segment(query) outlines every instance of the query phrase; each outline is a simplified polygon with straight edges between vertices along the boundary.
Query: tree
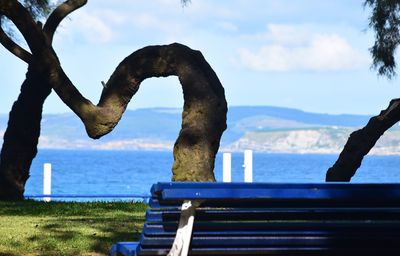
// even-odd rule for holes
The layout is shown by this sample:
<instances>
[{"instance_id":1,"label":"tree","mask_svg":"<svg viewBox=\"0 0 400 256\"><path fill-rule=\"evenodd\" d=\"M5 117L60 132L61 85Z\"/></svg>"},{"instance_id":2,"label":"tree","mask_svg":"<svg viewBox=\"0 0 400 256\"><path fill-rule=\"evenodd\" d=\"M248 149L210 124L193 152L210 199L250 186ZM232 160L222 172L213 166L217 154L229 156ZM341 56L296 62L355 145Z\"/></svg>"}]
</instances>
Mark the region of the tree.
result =
<instances>
[{"instance_id":1,"label":"tree","mask_svg":"<svg viewBox=\"0 0 400 256\"><path fill-rule=\"evenodd\" d=\"M1 152L0 159L0 198L7 199L11 199L22 198L25 184L29 176L29 170L33 159L37 153L37 146L40 133L40 124L42 112L42 108L45 100L51 91L51 86L35 70L34 65L29 65L25 80L22 85L20 95L13 105L12 109L9 116L8 126L4 136L4 141ZM11 38L10 39L4 31L2 27L9 28L4 16L0 14L0 40L3 46L16 56L29 64L32 62L32 55L21 47ZM37 20L42 19L49 13L51 7L47 0L30 0L21 2L32 18ZM51 41L54 34L56 26L53 26L52 32L47 25ZM55 19L55 15L52 15L53 24L56 24Z\"/></svg>"},{"instance_id":2,"label":"tree","mask_svg":"<svg viewBox=\"0 0 400 256\"><path fill-rule=\"evenodd\" d=\"M328 171L326 175L326 181L349 181L359 168L364 157L373 147L377 141L386 131L400 120L400 99L393 99L389 104L389 106L378 115L371 118L365 127L352 133L335 163ZM396 62L394 54L400 43L400 1L396 0L366 0L365 5L372 8L372 12L369 25L375 32L375 41L370 50L373 59L373 63L372 67L376 69L379 75L385 76L391 80L395 75Z\"/></svg>"},{"instance_id":3,"label":"tree","mask_svg":"<svg viewBox=\"0 0 400 256\"><path fill-rule=\"evenodd\" d=\"M25 39L30 49L30 53L22 49L5 34L1 33L1 44L29 65L27 76L22 86L20 95L11 112L0 160L0 197L9 199L23 197L24 186L29 174L29 165L36 154L37 143L40 132L40 122L43 103L52 88L70 109L78 115L84 124L89 137L96 139L112 131L119 121L133 95L138 91L141 82L147 78L177 75L183 88L184 103L182 117L182 127L174 146L173 181L215 181L213 172L215 156L218 150L221 136L226 127L226 119L227 105L224 94L224 90L218 78L201 53L178 43L161 46L148 46L136 51L124 59L118 66L104 86L99 103L95 105L84 97L73 84L63 70L52 46L52 38L57 27L67 15L85 4L87 0L69 0L58 6L50 15L43 26L35 21L28 9L16 0L0 0L0 14L5 16L14 23ZM24 119L22 115L31 114L31 108L35 109L35 115L29 120ZM23 122L28 122L28 127L33 124L36 128L28 131L21 126ZM24 152L22 162L20 155L15 152ZM6 42L10 42L14 47L10 48Z\"/></svg>"}]
</instances>

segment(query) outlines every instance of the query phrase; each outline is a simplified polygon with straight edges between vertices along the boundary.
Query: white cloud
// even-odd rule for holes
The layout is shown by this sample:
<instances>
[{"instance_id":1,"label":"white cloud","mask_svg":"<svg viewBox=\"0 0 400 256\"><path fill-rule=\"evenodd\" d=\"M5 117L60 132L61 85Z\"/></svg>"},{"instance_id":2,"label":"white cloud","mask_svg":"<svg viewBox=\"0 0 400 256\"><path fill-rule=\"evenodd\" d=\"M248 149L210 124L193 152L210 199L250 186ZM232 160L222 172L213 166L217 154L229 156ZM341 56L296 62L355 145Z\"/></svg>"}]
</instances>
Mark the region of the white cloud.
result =
<instances>
[{"instance_id":1,"label":"white cloud","mask_svg":"<svg viewBox=\"0 0 400 256\"><path fill-rule=\"evenodd\" d=\"M262 41L266 41L272 43L288 45L300 45L306 43L309 39L309 38L313 36L313 30L312 26L308 25L296 25L272 24L267 24L267 32L250 35L243 36L243 38L249 40Z\"/></svg>"},{"instance_id":2,"label":"white cloud","mask_svg":"<svg viewBox=\"0 0 400 256\"><path fill-rule=\"evenodd\" d=\"M111 28L104 23L102 19L100 19L99 15L93 15L87 12L84 11L80 13L79 18L75 21L79 23L80 30L84 33L82 33L85 37L91 41L97 41L106 42L111 41L112 37L113 39L113 34Z\"/></svg>"},{"instance_id":3,"label":"white cloud","mask_svg":"<svg viewBox=\"0 0 400 256\"><path fill-rule=\"evenodd\" d=\"M127 14L111 10L107 10L103 9L96 12L96 17L101 17L102 20L106 21L107 24L114 25L122 25L128 20L129 16L129 14Z\"/></svg>"},{"instance_id":4,"label":"white cloud","mask_svg":"<svg viewBox=\"0 0 400 256\"><path fill-rule=\"evenodd\" d=\"M218 27L226 31L235 32L238 30L237 26L234 24L230 22L226 22L225 20L225 22L221 22L217 23L217 27Z\"/></svg>"},{"instance_id":5,"label":"white cloud","mask_svg":"<svg viewBox=\"0 0 400 256\"><path fill-rule=\"evenodd\" d=\"M144 13L136 15L132 18L133 25L137 28L142 29L147 31L152 30L156 32L157 30L163 32L163 34L174 34L172 35L178 34L182 31L185 25L175 20L161 19L155 15L153 14L147 13Z\"/></svg>"},{"instance_id":6,"label":"white cloud","mask_svg":"<svg viewBox=\"0 0 400 256\"><path fill-rule=\"evenodd\" d=\"M147 13L144 13L136 15L133 17L133 21L136 26L144 28L155 28L161 30L163 30L164 24L155 16L151 14Z\"/></svg>"},{"instance_id":7,"label":"white cloud","mask_svg":"<svg viewBox=\"0 0 400 256\"><path fill-rule=\"evenodd\" d=\"M354 70L368 66L368 57L364 54L352 47L345 38L335 33L327 34L314 32L304 27L300 27L284 25L268 25L268 33L254 36L257 38L264 41L264 45L257 50L250 50L246 48L242 48L238 50L240 63L248 68L260 71L288 71L299 70L322 71L345 70Z\"/></svg>"},{"instance_id":8,"label":"white cloud","mask_svg":"<svg viewBox=\"0 0 400 256\"><path fill-rule=\"evenodd\" d=\"M58 29L59 33L56 37L61 37L61 41L67 39L75 41L74 37L78 37L83 38L91 43L95 42L99 42L104 43L109 42L113 40L115 36L111 28L108 24L122 22L118 20L117 21L115 16L111 12L103 13L104 15L97 13L88 12L84 10L80 10L80 11L71 15L71 19L63 22L62 26Z\"/></svg>"}]
</instances>

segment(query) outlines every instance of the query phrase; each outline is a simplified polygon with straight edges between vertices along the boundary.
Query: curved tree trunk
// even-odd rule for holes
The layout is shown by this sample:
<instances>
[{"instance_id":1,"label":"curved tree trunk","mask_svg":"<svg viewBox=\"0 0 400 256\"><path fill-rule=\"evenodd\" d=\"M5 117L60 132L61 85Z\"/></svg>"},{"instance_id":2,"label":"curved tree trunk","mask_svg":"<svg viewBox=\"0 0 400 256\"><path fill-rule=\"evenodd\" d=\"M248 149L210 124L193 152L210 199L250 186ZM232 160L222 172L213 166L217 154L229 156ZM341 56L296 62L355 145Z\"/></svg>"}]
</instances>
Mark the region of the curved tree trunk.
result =
<instances>
[{"instance_id":1,"label":"curved tree trunk","mask_svg":"<svg viewBox=\"0 0 400 256\"><path fill-rule=\"evenodd\" d=\"M182 127L174 147L173 181L215 181L214 168L215 156L218 150L221 136L226 127L227 104L225 99L224 90L218 78L201 53L179 44L146 47L135 52L120 63L105 86L99 103L95 105L81 95L63 71L56 54L52 48L51 43L54 32L59 23L68 13L85 4L87 0L69 0L62 4L51 14L44 27L35 23L21 4L15 0L0 0L0 15L5 15L15 24L26 40L31 52L26 51L9 41L5 34L0 32L0 41L9 50L35 68L36 82L44 82L48 90L43 95L31 100L33 105L31 109L26 94L22 92L10 115L9 128L6 133L1 159L2 171L0 175L0 185L5 188L3 194L8 198L13 197L8 192L21 198L25 183L29 175L29 166L36 153L36 148L40 131L41 112L44 100L50 92L50 84L60 97L82 120L89 136L93 138L99 138L113 130L119 121L130 100L139 88L141 82L147 78L175 75L179 77L183 89L184 103L182 117ZM22 87L28 91L42 90L33 86L29 89L30 83L27 79ZM21 113L29 109L34 112L25 115L33 115L26 120L21 119ZM33 126L32 131L25 131L25 127ZM35 91L30 96L34 98ZM15 138L20 142L16 143Z\"/></svg>"},{"instance_id":2,"label":"curved tree trunk","mask_svg":"<svg viewBox=\"0 0 400 256\"><path fill-rule=\"evenodd\" d=\"M31 63L35 58L31 54L9 38L0 25L0 42L3 46L17 57L29 64L26 80L22 83L20 95L13 106L9 116L8 126L4 135L4 142L1 150L0 161L0 199L4 200L23 199L24 188L26 182L29 177L29 171L32 161L37 153L37 146L40 133L40 125L44 101L51 92L51 87L35 68ZM31 37L36 37L39 30L43 32L40 38L49 45L51 45L55 31L62 20L70 13L86 4L87 0L68 0L58 6L50 15L43 28L39 24L35 24L32 18L18 1L10 0L0 0L0 16L3 15L2 10L4 8L14 16L13 22L19 24L19 26L24 26L26 22L32 26L26 25L27 30L37 31ZM16 19L17 16L22 19Z\"/></svg>"},{"instance_id":3,"label":"curved tree trunk","mask_svg":"<svg viewBox=\"0 0 400 256\"><path fill-rule=\"evenodd\" d=\"M182 117L182 127L174 147L173 181L215 181L213 170L214 168L215 156L218 150L221 136L226 127L227 104L225 99L224 90L218 78L215 73L199 51L195 51L183 45L175 43L170 45L158 46L149 46L136 51L121 62L105 85L99 103L95 105L81 95L65 74L56 60L52 60L52 51L45 52L45 57L40 59L45 61L41 67L45 67L43 74L48 74L49 82L59 96L82 120L88 134L92 138L98 138L110 132L119 121L130 100L138 90L141 82L147 78L156 77L166 77L172 75L178 76L183 90L184 103Z\"/></svg>"},{"instance_id":4,"label":"curved tree trunk","mask_svg":"<svg viewBox=\"0 0 400 256\"><path fill-rule=\"evenodd\" d=\"M91 111L87 112L83 106L76 111L84 122L89 135L93 138L98 138L111 131L119 121L130 99L139 88L140 82L148 77L177 74L182 84L184 96L184 110L182 114L182 128L174 147L173 181L215 181L213 172L216 154L218 150L221 136L226 127L226 118L227 106L224 94L224 90L217 77L200 52L194 51L183 45L174 44L169 46L153 46L144 48L127 57L116 69L103 91L99 106L88 103ZM29 177L29 171L32 160L36 156L38 140L40 133L40 125L43 103L50 93L53 82L41 75L43 70L37 71L29 68L26 79L21 88L21 92L11 111L0 158L0 199L22 199L26 182ZM70 96L77 92L74 86L66 92L63 87L58 87L58 93L64 96L63 101L80 105ZM174 59L168 64L163 64L170 58ZM39 63L31 66L39 67ZM89 102L84 98L83 103ZM66 82L61 80L57 83Z\"/></svg>"},{"instance_id":5,"label":"curved tree trunk","mask_svg":"<svg viewBox=\"0 0 400 256\"><path fill-rule=\"evenodd\" d=\"M390 103L387 109L383 110L379 115L371 118L366 126L361 129L356 131L351 134L338 159L332 167L328 169L326 176L326 181L350 181L360 166L363 159L374 146L379 138L383 135L383 133L395 124L400 120L400 99L393 99Z\"/></svg>"},{"instance_id":6,"label":"curved tree trunk","mask_svg":"<svg viewBox=\"0 0 400 256\"><path fill-rule=\"evenodd\" d=\"M8 125L4 137L4 141L0 157L0 199L22 199L24 191L25 184L29 176L29 170L33 159L37 153L37 146L40 133L40 124L42 116L42 108L45 100L51 91L51 86L45 82L46 81L30 68L27 73L26 78L21 87L21 91L17 100L13 105L12 109L9 115Z\"/></svg>"}]
</instances>

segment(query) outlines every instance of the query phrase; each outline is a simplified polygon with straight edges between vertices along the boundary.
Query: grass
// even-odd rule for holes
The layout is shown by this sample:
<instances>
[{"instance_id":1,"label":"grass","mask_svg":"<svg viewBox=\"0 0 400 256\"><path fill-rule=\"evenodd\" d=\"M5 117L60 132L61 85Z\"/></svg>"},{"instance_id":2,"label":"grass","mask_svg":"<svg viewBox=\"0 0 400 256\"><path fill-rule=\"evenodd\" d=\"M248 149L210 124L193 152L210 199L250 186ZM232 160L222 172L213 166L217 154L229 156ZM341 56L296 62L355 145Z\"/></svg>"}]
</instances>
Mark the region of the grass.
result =
<instances>
[{"instance_id":1,"label":"grass","mask_svg":"<svg viewBox=\"0 0 400 256\"><path fill-rule=\"evenodd\" d=\"M147 206L143 203L121 202L91 202L87 203L69 202L52 202L48 203L28 200L16 202L0 202L0 256L9 255L13 256L22 255L34 256L39 255L107 255L112 244L118 241L135 241L139 238L144 220L145 211Z\"/></svg>"}]
</instances>

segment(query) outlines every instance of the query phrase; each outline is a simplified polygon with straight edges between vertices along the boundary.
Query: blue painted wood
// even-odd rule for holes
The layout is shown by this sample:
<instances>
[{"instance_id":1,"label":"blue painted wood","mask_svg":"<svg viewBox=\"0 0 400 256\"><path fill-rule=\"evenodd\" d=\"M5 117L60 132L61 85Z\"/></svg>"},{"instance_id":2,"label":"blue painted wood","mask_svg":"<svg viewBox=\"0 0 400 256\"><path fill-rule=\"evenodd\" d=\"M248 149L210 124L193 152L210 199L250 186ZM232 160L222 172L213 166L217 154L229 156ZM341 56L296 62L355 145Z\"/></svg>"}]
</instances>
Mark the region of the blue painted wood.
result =
<instances>
[{"instance_id":1,"label":"blue painted wood","mask_svg":"<svg viewBox=\"0 0 400 256\"><path fill-rule=\"evenodd\" d=\"M139 243L137 242L118 242L114 244L113 244L111 249L109 253L109 256L115 256L119 254L121 254L125 256L136 256L136 251Z\"/></svg>"},{"instance_id":2,"label":"blue painted wood","mask_svg":"<svg viewBox=\"0 0 400 256\"><path fill-rule=\"evenodd\" d=\"M270 220L288 220L297 218L304 220L325 220L329 219L348 220L360 220L364 219L385 220L396 219L400 214L400 208L333 208L316 208L298 208L294 209L288 208L278 208L268 209L258 208L254 209L244 208L239 209L235 208L224 209L220 208L216 209L209 209L199 208L196 212L196 220L199 221L232 219L237 221L241 220L245 221L251 219L252 221L269 219ZM146 220L148 223L155 222L178 221L180 216L180 209L169 209L159 210L148 210L146 213Z\"/></svg>"},{"instance_id":3,"label":"blue painted wood","mask_svg":"<svg viewBox=\"0 0 400 256\"><path fill-rule=\"evenodd\" d=\"M175 183L159 183L153 186L151 193L157 195L158 200L184 200L207 199L212 200L225 199L234 200L249 199L254 200L261 199L282 200L280 199L301 200L349 200L353 201L358 200L379 201L386 200L393 201L400 200L400 184L361 184L339 183L303 184L251 183L204 183L179 182Z\"/></svg>"},{"instance_id":4,"label":"blue painted wood","mask_svg":"<svg viewBox=\"0 0 400 256\"><path fill-rule=\"evenodd\" d=\"M194 236L191 243L191 247L200 248L208 247L223 248L229 248L233 245L238 248L242 248L273 247L301 247L299 246L308 247L342 248L361 248L364 250L368 248L374 248L384 246L386 250L391 244L396 246L399 240L399 237L384 236L376 237L372 237L367 234L355 237L350 234L345 236L340 236L318 235L314 236L308 235L306 239L302 236L287 235L255 236L250 236L244 235L224 237L218 236ZM175 237L159 237L156 239L149 238L142 241L140 243L143 248L149 247L154 248L161 247L170 248Z\"/></svg>"},{"instance_id":5,"label":"blue painted wood","mask_svg":"<svg viewBox=\"0 0 400 256\"><path fill-rule=\"evenodd\" d=\"M178 182L174 183L156 183L151 189L152 197L149 203L151 207L146 213L146 220L137 250L137 255L166 255L171 248L176 232L180 215L180 206L184 200L203 200L202 205L197 209L193 231L190 255L362 255L399 255L400 249L400 184L360 184L338 183L307 184L229 183L199 183Z\"/></svg>"}]
</instances>

